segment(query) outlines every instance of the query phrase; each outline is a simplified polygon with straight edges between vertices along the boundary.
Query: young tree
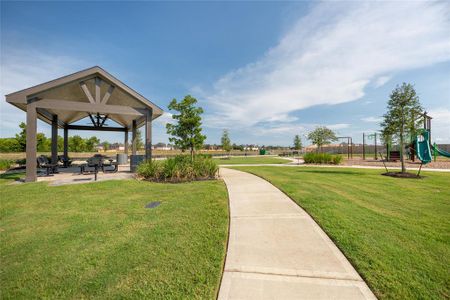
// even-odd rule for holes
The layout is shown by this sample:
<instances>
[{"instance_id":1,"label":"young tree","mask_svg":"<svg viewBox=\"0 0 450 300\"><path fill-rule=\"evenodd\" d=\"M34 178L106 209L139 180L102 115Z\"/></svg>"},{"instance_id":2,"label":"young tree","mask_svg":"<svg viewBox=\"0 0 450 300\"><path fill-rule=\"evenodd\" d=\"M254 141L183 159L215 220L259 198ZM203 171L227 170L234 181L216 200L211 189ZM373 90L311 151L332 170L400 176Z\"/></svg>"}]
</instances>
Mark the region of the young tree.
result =
<instances>
[{"instance_id":1,"label":"young tree","mask_svg":"<svg viewBox=\"0 0 450 300\"><path fill-rule=\"evenodd\" d=\"M136 149L139 150L144 148L144 143L142 137L142 132L141 130L137 130L136 133Z\"/></svg>"},{"instance_id":2,"label":"young tree","mask_svg":"<svg viewBox=\"0 0 450 300\"><path fill-rule=\"evenodd\" d=\"M18 142L15 138L0 138L0 152L6 153L9 152L22 152L21 147Z\"/></svg>"},{"instance_id":3,"label":"young tree","mask_svg":"<svg viewBox=\"0 0 450 300\"><path fill-rule=\"evenodd\" d=\"M110 143L107 141L104 141L102 144L104 152L105 151L109 150L110 146Z\"/></svg>"},{"instance_id":4,"label":"young tree","mask_svg":"<svg viewBox=\"0 0 450 300\"><path fill-rule=\"evenodd\" d=\"M69 138L68 143L69 151L74 152L83 152L85 149L85 141L81 136L77 135L70 137Z\"/></svg>"},{"instance_id":5,"label":"young tree","mask_svg":"<svg viewBox=\"0 0 450 300\"><path fill-rule=\"evenodd\" d=\"M301 150L302 146L302 142L300 137L299 135L295 135L294 140L294 149L297 150Z\"/></svg>"},{"instance_id":6,"label":"young tree","mask_svg":"<svg viewBox=\"0 0 450 300\"><path fill-rule=\"evenodd\" d=\"M87 152L91 152L95 151L95 146L99 144L100 142L100 140L95 136L93 136L91 137L85 141L86 149Z\"/></svg>"},{"instance_id":7,"label":"young tree","mask_svg":"<svg viewBox=\"0 0 450 300\"><path fill-rule=\"evenodd\" d=\"M405 140L408 135L411 136L417 134L418 123L417 118L423 109L421 106L420 102L413 85L408 83L404 83L400 86L397 85L395 89L391 92L387 107L387 111L381 124L383 136L390 136L392 140L398 142L400 149L401 170L403 174L406 172L404 161L404 156Z\"/></svg>"},{"instance_id":8,"label":"young tree","mask_svg":"<svg viewBox=\"0 0 450 300\"><path fill-rule=\"evenodd\" d=\"M230 141L228 130L223 130L222 139L221 137L222 149L225 151L229 153L230 152L232 147L231 144L231 139Z\"/></svg>"},{"instance_id":9,"label":"young tree","mask_svg":"<svg viewBox=\"0 0 450 300\"><path fill-rule=\"evenodd\" d=\"M319 149L322 150L322 146L326 144L330 144L332 141L336 141L338 139L337 138L334 132L330 129L324 126L320 127L316 127L313 131L309 133L307 137L313 144L317 145L317 151L318 153Z\"/></svg>"},{"instance_id":10,"label":"young tree","mask_svg":"<svg viewBox=\"0 0 450 300\"><path fill-rule=\"evenodd\" d=\"M20 152L25 152L26 150L26 124L23 122L21 122L19 126L21 128L21 132L15 136L16 139L19 145Z\"/></svg>"},{"instance_id":11,"label":"young tree","mask_svg":"<svg viewBox=\"0 0 450 300\"><path fill-rule=\"evenodd\" d=\"M58 135L57 138L57 146L58 152L62 152L64 149L64 138Z\"/></svg>"},{"instance_id":12,"label":"young tree","mask_svg":"<svg viewBox=\"0 0 450 300\"><path fill-rule=\"evenodd\" d=\"M36 144L37 142L36 148L38 152L47 152L51 151L51 138L47 138L44 133L37 133L36 138Z\"/></svg>"},{"instance_id":13,"label":"young tree","mask_svg":"<svg viewBox=\"0 0 450 300\"><path fill-rule=\"evenodd\" d=\"M171 101L168 107L171 110L179 112L178 114L173 114L172 118L177 121L177 124L166 124L167 133L173 136L168 139L183 151L190 150L191 155L191 159L193 159L194 153L195 150L201 148L206 137L201 134L202 130L201 116L204 110L200 107L196 107L197 100L189 95L186 95L183 100L179 102L175 99Z\"/></svg>"}]
</instances>

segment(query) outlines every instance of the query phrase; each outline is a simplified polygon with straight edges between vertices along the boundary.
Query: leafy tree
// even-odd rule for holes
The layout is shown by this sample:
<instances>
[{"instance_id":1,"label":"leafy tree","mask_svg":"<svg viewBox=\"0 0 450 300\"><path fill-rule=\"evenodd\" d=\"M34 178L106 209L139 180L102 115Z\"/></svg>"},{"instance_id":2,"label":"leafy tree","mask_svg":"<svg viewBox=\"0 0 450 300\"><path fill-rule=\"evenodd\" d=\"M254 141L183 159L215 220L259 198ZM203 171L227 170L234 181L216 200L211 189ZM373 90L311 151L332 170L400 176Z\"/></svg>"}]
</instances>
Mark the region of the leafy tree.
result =
<instances>
[{"instance_id":1,"label":"leafy tree","mask_svg":"<svg viewBox=\"0 0 450 300\"><path fill-rule=\"evenodd\" d=\"M22 152L26 151L26 125L23 121L19 125L20 129L21 127L21 131L20 133L15 135L16 145L12 150L15 151ZM44 133L37 133L36 137L37 147L37 151L40 152L47 152L51 151L51 138L47 138Z\"/></svg>"},{"instance_id":2,"label":"leafy tree","mask_svg":"<svg viewBox=\"0 0 450 300\"><path fill-rule=\"evenodd\" d=\"M37 147L37 152L47 152L51 151L51 138L47 138L44 133L37 133L36 137Z\"/></svg>"},{"instance_id":3,"label":"leafy tree","mask_svg":"<svg viewBox=\"0 0 450 300\"><path fill-rule=\"evenodd\" d=\"M316 127L313 131L309 133L307 137L313 144L317 145L317 151L318 153L319 149L322 150L322 146L326 144L330 144L332 141L336 141L338 139L337 138L334 132L330 129L324 126L320 127Z\"/></svg>"},{"instance_id":4,"label":"leafy tree","mask_svg":"<svg viewBox=\"0 0 450 300\"><path fill-rule=\"evenodd\" d=\"M299 135L295 135L294 140L294 149L297 150L301 150L302 148L302 141Z\"/></svg>"},{"instance_id":5,"label":"leafy tree","mask_svg":"<svg viewBox=\"0 0 450 300\"><path fill-rule=\"evenodd\" d=\"M224 129L223 132L221 139L222 149L227 152L229 153L230 152L232 148L231 143L231 141L229 137L229 133L228 130Z\"/></svg>"},{"instance_id":6,"label":"leafy tree","mask_svg":"<svg viewBox=\"0 0 450 300\"><path fill-rule=\"evenodd\" d=\"M233 142L232 149L235 150L244 151L244 146L242 145L238 145L234 143Z\"/></svg>"},{"instance_id":7,"label":"leafy tree","mask_svg":"<svg viewBox=\"0 0 450 300\"><path fill-rule=\"evenodd\" d=\"M142 137L142 132L141 130L137 130L136 133L136 148L137 150L145 148L144 147L144 143Z\"/></svg>"},{"instance_id":8,"label":"leafy tree","mask_svg":"<svg viewBox=\"0 0 450 300\"><path fill-rule=\"evenodd\" d=\"M21 146L18 142L16 138L0 138L0 152L4 152L2 153L9 152L21 152Z\"/></svg>"},{"instance_id":9,"label":"leafy tree","mask_svg":"<svg viewBox=\"0 0 450 300\"><path fill-rule=\"evenodd\" d=\"M21 132L18 134L16 134L16 139L18 143L20 148L20 152L25 152L26 150L26 124L23 122L21 122L19 126L21 128Z\"/></svg>"},{"instance_id":10,"label":"leafy tree","mask_svg":"<svg viewBox=\"0 0 450 300\"><path fill-rule=\"evenodd\" d=\"M171 110L179 112L178 114L172 114L172 119L177 120L177 124L166 124L167 133L173 136L168 139L183 151L190 150L191 155L191 159L193 159L194 151L201 148L206 137L207 136L202 135L201 120L201 115L204 110L200 107L196 107L197 100L189 95L186 95L183 100L179 102L175 99L171 101L168 107Z\"/></svg>"},{"instance_id":11,"label":"leafy tree","mask_svg":"<svg viewBox=\"0 0 450 300\"><path fill-rule=\"evenodd\" d=\"M108 141L105 141L102 143L103 147L104 152L105 151L109 150L110 147L110 143Z\"/></svg>"},{"instance_id":12,"label":"leafy tree","mask_svg":"<svg viewBox=\"0 0 450 300\"><path fill-rule=\"evenodd\" d=\"M393 141L398 142L400 150L401 169L402 173L406 172L404 160L405 141L407 136L411 137L417 134L417 129L419 126L417 118L423 110L413 85L408 83L403 83L401 86L397 85L395 89L391 92L387 107L387 111L381 124L383 138L390 137Z\"/></svg>"},{"instance_id":13,"label":"leafy tree","mask_svg":"<svg viewBox=\"0 0 450 300\"><path fill-rule=\"evenodd\" d=\"M90 152L96 151L95 150L95 146L99 144L100 142L100 140L95 136L93 136L88 139L86 139L85 143L86 149L85 147L85 151Z\"/></svg>"},{"instance_id":14,"label":"leafy tree","mask_svg":"<svg viewBox=\"0 0 450 300\"><path fill-rule=\"evenodd\" d=\"M68 141L69 151L74 152L83 152L85 149L85 141L81 136L77 135L74 136L68 138L70 139Z\"/></svg>"},{"instance_id":15,"label":"leafy tree","mask_svg":"<svg viewBox=\"0 0 450 300\"><path fill-rule=\"evenodd\" d=\"M62 137L58 135L57 140L57 147L59 152L62 152L64 149L64 141L63 137Z\"/></svg>"}]
</instances>

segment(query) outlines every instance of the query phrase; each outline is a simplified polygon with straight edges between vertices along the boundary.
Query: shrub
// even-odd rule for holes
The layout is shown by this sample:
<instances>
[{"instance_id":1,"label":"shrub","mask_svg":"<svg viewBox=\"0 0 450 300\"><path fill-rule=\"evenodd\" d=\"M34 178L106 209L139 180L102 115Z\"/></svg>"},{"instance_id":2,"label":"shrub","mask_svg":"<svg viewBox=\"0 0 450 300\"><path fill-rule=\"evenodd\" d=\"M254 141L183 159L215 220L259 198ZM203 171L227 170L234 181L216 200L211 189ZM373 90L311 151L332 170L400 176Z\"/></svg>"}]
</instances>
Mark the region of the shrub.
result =
<instances>
[{"instance_id":1,"label":"shrub","mask_svg":"<svg viewBox=\"0 0 450 300\"><path fill-rule=\"evenodd\" d=\"M26 165L26 158L22 158L24 159L18 159L14 162L16 162L16 164L21 165Z\"/></svg>"},{"instance_id":2,"label":"shrub","mask_svg":"<svg viewBox=\"0 0 450 300\"><path fill-rule=\"evenodd\" d=\"M12 160L4 159L0 159L0 170L8 170L14 163L14 161Z\"/></svg>"},{"instance_id":3,"label":"shrub","mask_svg":"<svg viewBox=\"0 0 450 300\"><path fill-rule=\"evenodd\" d=\"M341 163L343 159L343 157L339 155L334 155L332 158L332 164L333 164L337 165Z\"/></svg>"},{"instance_id":4,"label":"shrub","mask_svg":"<svg viewBox=\"0 0 450 300\"><path fill-rule=\"evenodd\" d=\"M214 160L209 156L203 155L195 155L193 162L190 155L177 155L177 156L169 158L165 160L154 160L141 163L138 167L137 171L138 175L148 180L168 182L180 182L198 180L214 179L218 170L218 167Z\"/></svg>"},{"instance_id":5,"label":"shrub","mask_svg":"<svg viewBox=\"0 0 450 300\"><path fill-rule=\"evenodd\" d=\"M331 155L327 153L319 153L309 152L311 153L306 153L303 157L305 163L310 164L340 164L342 161L342 157L338 155Z\"/></svg>"}]
</instances>

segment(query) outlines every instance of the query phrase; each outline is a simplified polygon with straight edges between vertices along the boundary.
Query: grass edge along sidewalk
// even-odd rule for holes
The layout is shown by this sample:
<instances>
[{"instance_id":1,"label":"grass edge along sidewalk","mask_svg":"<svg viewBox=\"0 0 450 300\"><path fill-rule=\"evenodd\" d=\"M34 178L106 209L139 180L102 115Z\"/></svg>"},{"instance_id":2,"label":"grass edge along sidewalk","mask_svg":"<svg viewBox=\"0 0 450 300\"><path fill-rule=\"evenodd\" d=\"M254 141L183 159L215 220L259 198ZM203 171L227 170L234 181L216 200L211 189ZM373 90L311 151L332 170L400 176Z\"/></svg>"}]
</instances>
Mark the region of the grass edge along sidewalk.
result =
<instances>
[{"instance_id":1,"label":"grass edge along sidewalk","mask_svg":"<svg viewBox=\"0 0 450 300\"><path fill-rule=\"evenodd\" d=\"M448 275L448 265L450 265L450 221L448 217L450 213L450 189L448 185L450 174L441 172L424 172L425 178L420 180L391 178L379 175L381 170L330 168L249 167L248 167L233 167L239 170L250 172L267 180L282 190L310 214L342 251L366 281L376 296L382 299L408 299L445 298L449 296Z\"/></svg>"},{"instance_id":2,"label":"grass edge along sidewalk","mask_svg":"<svg viewBox=\"0 0 450 300\"><path fill-rule=\"evenodd\" d=\"M214 157L213 159L220 165L224 165L245 164L285 164L291 162L291 160L283 158L281 158L277 156L233 156L229 157Z\"/></svg>"},{"instance_id":3,"label":"grass edge along sidewalk","mask_svg":"<svg viewBox=\"0 0 450 300\"><path fill-rule=\"evenodd\" d=\"M228 202L226 189L223 181L207 181L178 184L166 184L126 180L51 187L43 183L18 184L10 185L11 179L16 179L17 175L0 175L0 190L2 197L0 229L2 271L0 277L3 299L56 298L146 298L150 299L173 298L215 298L219 287L226 250L228 231ZM151 201L161 201L161 205L153 209L144 208Z\"/></svg>"}]
</instances>

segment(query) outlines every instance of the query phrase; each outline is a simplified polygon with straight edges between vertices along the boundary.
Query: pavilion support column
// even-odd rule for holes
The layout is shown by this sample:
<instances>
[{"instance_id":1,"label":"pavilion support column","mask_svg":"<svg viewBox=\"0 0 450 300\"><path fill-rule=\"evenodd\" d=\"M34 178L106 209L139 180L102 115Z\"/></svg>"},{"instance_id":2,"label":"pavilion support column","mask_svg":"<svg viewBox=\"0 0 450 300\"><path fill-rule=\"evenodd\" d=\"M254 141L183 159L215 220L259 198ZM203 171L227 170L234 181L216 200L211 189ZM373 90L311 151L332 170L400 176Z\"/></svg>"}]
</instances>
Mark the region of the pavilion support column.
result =
<instances>
[{"instance_id":1,"label":"pavilion support column","mask_svg":"<svg viewBox=\"0 0 450 300\"><path fill-rule=\"evenodd\" d=\"M146 111L145 128L145 150L146 160L151 160L152 156L152 110L150 109Z\"/></svg>"},{"instance_id":2,"label":"pavilion support column","mask_svg":"<svg viewBox=\"0 0 450 300\"><path fill-rule=\"evenodd\" d=\"M26 175L25 182L33 182L37 180L37 156L36 158L37 146L36 136L37 128L37 119L36 102L27 104L27 114L26 120L27 118L26 131Z\"/></svg>"},{"instance_id":3,"label":"pavilion support column","mask_svg":"<svg viewBox=\"0 0 450 300\"><path fill-rule=\"evenodd\" d=\"M127 127L125 131L124 142L124 152L127 156L128 154L128 147L129 149L128 144L128 129Z\"/></svg>"},{"instance_id":4,"label":"pavilion support column","mask_svg":"<svg viewBox=\"0 0 450 300\"><path fill-rule=\"evenodd\" d=\"M68 159L68 130L67 126L68 125L64 126L64 141L63 152L65 159Z\"/></svg>"},{"instance_id":5,"label":"pavilion support column","mask_svg":"<svg viewBox=\"0 0 450 300\"><path fill-rule=\"evenodd\" d=\"M51 158L52 164L56 164L58 161L58 116L55 114L52 119L52 125L51 144Z\"/></svg>"},{"instance_id":6,"label":"pavilion support column","mask_svg":"<svg viewBox=\"0 0 450 300\"><path fill-rule=\"evenodd\" d=\"M137 141L137 127L136 120L133 120L132 123L132 155L136 155Z\"/></svg>"}]
</instances>

